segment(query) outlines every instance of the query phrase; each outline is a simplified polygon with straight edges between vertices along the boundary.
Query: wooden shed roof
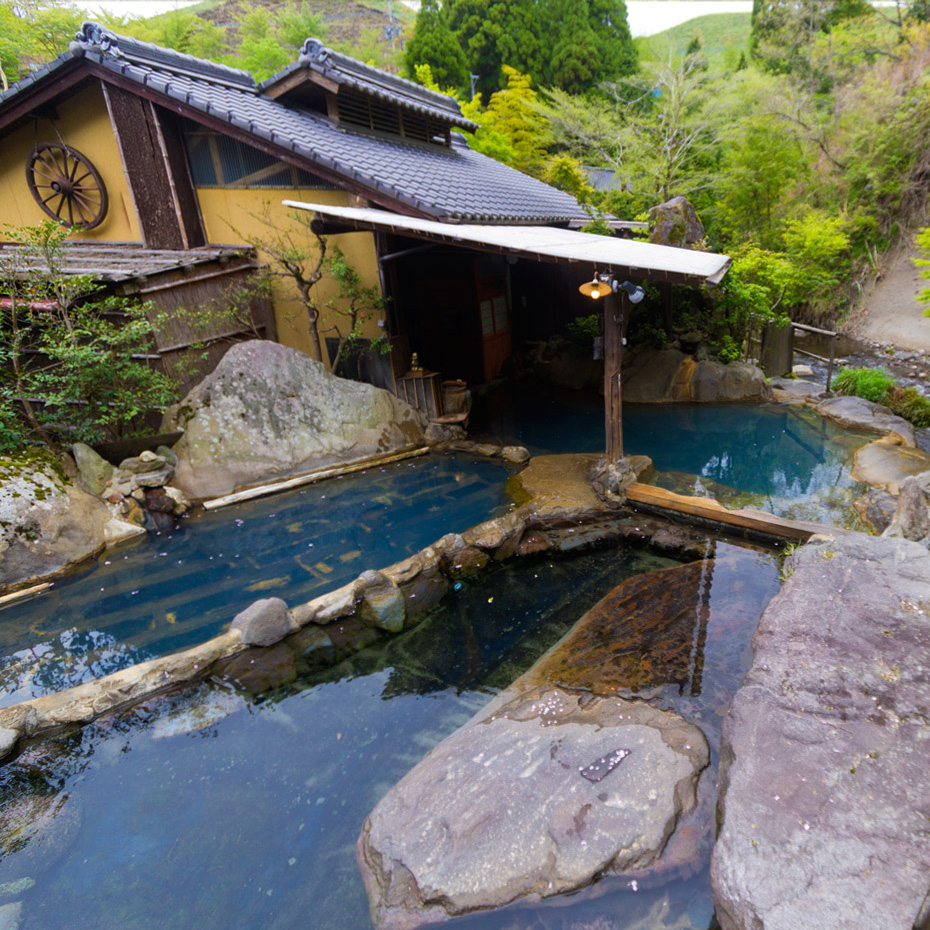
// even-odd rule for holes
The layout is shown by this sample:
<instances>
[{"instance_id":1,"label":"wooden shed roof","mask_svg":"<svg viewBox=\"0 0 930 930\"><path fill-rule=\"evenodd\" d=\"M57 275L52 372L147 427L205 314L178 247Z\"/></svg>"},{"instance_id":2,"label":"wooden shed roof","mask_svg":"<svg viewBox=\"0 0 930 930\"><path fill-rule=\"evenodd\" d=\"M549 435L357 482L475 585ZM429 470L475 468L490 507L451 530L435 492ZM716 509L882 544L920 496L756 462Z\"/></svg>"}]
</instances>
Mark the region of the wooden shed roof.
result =
<instances>
[{"instance_id":1,"label":"wooden shed roof","mask_svg":"<svg viewBox=\"0 0 930 930\"><path fill-rule=\"evenodd\" d=\"M64 244L61 256L61 271L68 275L88 275L97 281L115 283L147 278L162 273L187 269L213 262L225 263L238 256L252 255L252 249L242 246L213 246L181 251L145 249L140 243L131 243L74 241ZM0 243L0 272L19 278L47 269L47 262L36 250L14 244Z\"/></svg>"}]
</instances>

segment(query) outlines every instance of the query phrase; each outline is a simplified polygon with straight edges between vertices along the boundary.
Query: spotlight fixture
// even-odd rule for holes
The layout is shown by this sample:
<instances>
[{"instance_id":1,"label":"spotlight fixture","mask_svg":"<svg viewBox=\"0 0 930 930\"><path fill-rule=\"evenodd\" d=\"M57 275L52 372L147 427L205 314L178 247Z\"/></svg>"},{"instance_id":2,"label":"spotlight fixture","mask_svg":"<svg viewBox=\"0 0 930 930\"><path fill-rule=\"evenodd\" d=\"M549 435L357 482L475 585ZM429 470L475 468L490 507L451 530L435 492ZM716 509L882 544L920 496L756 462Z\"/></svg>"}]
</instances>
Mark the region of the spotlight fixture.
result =
<instances>
[{"instance_id":1,"label":"spotlight fixture","mask_svg":"<svg viewBox=\"0 0 930 930\"><path fill-rule=\"evenodd\" d=\"M615 285L615 289L621 289L626 293L631 304L637 304L642 301L645 295L644 289L641 286L635 285L629 281L624 281L618 285Z\"/></svg>"}]
</instances>

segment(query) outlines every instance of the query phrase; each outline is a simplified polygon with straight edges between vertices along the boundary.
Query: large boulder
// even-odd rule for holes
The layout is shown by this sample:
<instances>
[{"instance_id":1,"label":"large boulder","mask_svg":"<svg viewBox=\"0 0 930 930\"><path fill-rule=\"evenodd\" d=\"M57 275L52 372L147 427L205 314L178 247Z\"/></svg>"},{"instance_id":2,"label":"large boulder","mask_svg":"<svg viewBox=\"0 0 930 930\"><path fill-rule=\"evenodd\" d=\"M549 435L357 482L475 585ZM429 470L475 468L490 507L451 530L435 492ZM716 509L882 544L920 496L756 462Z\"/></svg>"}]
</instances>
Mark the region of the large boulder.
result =
<instances>
[{"instance_id":1,"label":"large boulder","mask_svg":"<svg viewBox=\"0 0 930 930\"><path fill-rule=\"evenodd\" d=\"M165 415L164 430L183 429L185 434L173 448L179 462L172 483L191 498L200 499L227 493L244 486L423 443L426 420L418 411L381 388L336 377L307 355L269 341L250 341L231 347L216 369Z\"/></svg>"},{"instance_id":2,"label":"large boulder","mask_svg":"<svg viewBox=\"0 0 930 930\"><path fill-rule=\"evenodd\" d=\"M684 196L677 196L668 201L653 207L649 210L650 226L650 243L683 248L691 248L702 243L706 235L704 227L691 203Z\"/></svg>"},{"instance_id":3,"label":"large boulder","mask_svg":"<svg viewBox=\"0 0 930 930\"><path fill-rule=\"evenodd\" d=\"M669 842L680 821L696 807L698 780L710 754L702 732L677 714L616 695L619 688L640 693L687 678L692 658L693 631L701 612L701 562L648 573L626 581L589 611L554 648L467 724L435 748L384 797L365 822L356 850L377 930L409 930L473 912L573 892L608 874L661 882L671 871L697 867L686 855L700 855L698 846ZM643 663L647 651L655 661Z\"/></svg>"},{"instance_id":4,"label":"large boulder","mask_svg":"<svg viewBox=\"0 0 930 930\"><path fill-rule=\"evenodd\" d=\"M734 362L727 364L710 360L698 361L692 356L675 349L647 350L635 352L623 370L623 397L625 402L638 403L726 402L758 402L771 400L772 392L761 369L748 363Z\"/></svg>"},{"instance_id":5,"label":"large boulder","mask_svg":"<svg viewBox=\"0 0 930 930\"><path fill-rule=\"evenodd\" d=\"M112 516L101 501L74 485L49 457L36 453L15 457L0 457L0 589L29 582L61 570L98 552L105 544L105 526Z\"/></svg>"},{"instance_id":6,"label":"large boulder","mask_svg":"<svg viewBox=\"0 0 930 930\"><path fill-rule=\"evenodd\" d=\"M753 665L724 722L721 751L722 827L713 853L711 877L717 916L723 930L839 930L880 927L884 930L909 930L930 925L930 845L927 841L930 799L930 555L922 546L905 540L849 534L840 538L816 537L789 559L788 581L766 609L753 642Z\"/></svg>"}]
</instances>

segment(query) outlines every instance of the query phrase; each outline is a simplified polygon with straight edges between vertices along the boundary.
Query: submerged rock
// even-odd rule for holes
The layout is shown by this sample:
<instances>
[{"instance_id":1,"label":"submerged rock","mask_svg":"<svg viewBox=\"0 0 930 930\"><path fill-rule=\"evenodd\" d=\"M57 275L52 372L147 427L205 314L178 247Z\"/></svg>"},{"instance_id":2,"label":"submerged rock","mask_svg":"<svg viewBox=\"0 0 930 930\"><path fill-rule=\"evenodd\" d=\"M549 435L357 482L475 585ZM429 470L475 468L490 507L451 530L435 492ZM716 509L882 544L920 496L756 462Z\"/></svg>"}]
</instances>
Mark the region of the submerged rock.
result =
<instances>
[{"instance_id":1,"label":"submerged rock","mask_svg":"<svg viewBox=\"0 0 930 930\"><path fill-rule=\"evenodd\" d=\"M660 858L681 817L694 810L699 776L708 763L709 750L702 732L679 716L615 694L619 688L639 689L688 678L695 625L700 626L702 595L710 562L650 572L624 583L586 614L561 642L471 721L435 748L383 798L366 821L356 849L374 920L379 930L420 927L474 911L553 896L582 888L605 874L664 875ZM698 852L698 845L686 839L676 847L676 867ZM666 655L659 650L651 667L642 658L659 641L670 643Z\"/></svg>"},{"instance_id":2,"label":"submerged rock","mask_svg":"<svg viewBox=\"0 0 930 930\"><path fill-rule=\"evenodd\" d=\"M425 418L421 413L381 388L336 377L307 355L269 341L250 341L233 346L215 369L164 417L165 428L186 430L173 450L179 460L173 484L193 499L227 493L244 486L340 462L346 462L424 442Z\"/></svg>"},{"instance_id":3,"label":"submerged rock","mask_svg":"<svg viewBox=\"0 0 930 930\"><path fill-rule=\"evenodd\" d=\"M791 576L764 613L753 643L753 665L724 722L721 752L722 826L712 859L712 882L717 916L723 930L838 930L879 927L883 930L913 930L930 922L930 847L926 839L930 815L930 615L930 554L914 542L849 534L839 538L817 537L790 557Z\"/></svg>"},{"instance_id":4,"label":"submerged rock","mask_svg":"<svg viewBox=\"0 0 930 930\"><path fill-rule=\"evenodd\" d=\"M855 453L851 473L853 479L885 490L895 496L899 493L900 484L909 476L916 476L927 470L930 465L930 454L904 444L897 435L890 435L860 447Z\"/></svg>"},{"instance_id":5,"label":"submerged rock","mask_svg":"<svg viewBox=\"0 0 930 930\"><path fill-rule=\"evenodd\" d=\"M26 583L65 568L99 552L105 545L104 527L112 516L103 503L59 474L51 463L37 457L0 458L0 590L7 586Z\"/></svg>"}]
</instances>

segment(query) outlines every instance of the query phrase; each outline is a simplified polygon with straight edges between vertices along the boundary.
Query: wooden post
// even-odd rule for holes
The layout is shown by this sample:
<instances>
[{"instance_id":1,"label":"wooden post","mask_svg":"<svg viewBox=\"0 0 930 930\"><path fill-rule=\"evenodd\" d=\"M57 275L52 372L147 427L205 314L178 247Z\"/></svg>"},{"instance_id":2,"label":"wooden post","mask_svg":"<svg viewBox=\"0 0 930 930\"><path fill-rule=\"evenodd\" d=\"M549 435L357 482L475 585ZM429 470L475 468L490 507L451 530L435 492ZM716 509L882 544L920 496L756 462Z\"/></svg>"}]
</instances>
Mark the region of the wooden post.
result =
<instances>
[{"instance_id":1,"label":"wooden post","mask_svg":"<svg viewBox=\"0 0 930 930\"><path fill-rule=\"evenodd\" d=\"M606 451L608 463L617 462L623 455L622 428L621 361L622 349L622 314L625 308L626 297L610 292L604 299L604 388Z\"/></svg>"}]
</instances>

